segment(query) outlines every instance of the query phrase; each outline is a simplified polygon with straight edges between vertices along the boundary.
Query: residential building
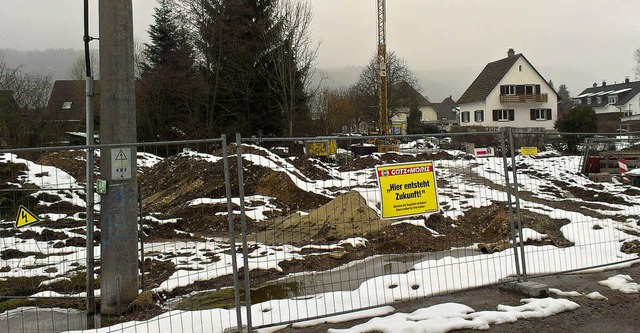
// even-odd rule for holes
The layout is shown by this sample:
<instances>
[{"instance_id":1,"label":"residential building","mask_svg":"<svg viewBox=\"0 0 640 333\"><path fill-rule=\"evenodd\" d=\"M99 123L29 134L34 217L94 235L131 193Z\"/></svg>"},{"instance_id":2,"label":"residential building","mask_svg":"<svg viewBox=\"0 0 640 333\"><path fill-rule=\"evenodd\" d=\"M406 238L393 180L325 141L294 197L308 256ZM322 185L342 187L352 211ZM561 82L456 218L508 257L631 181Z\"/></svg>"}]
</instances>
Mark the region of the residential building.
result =
<instances>
[{"instance_id":1,"label":"residential building","mask_svg":"<svg viewBox=\"0 0 640 333\"><path fill-rule=\"evenodd\" d=\"M531 128L545 130L554 130L554 124L557 119L557 107L558 95L534 66L527 59L523 54L515 54L514 49L509 49L507 57L487 64L482 71L460 98L458 102L460 108L459 121L459 126L479 126L492 128L505 127Z\"/></svg>"},{"instance_id":2,"label":"residential building","mask_svg":"<svg viewBox=\"0 0 640 333\"><path fill-rule=\"evenodd\" d=\"M60 140L68 133L85 132L86 110L86 80L55 80L48 103L43 116L43 122L54 138ZM99 118L99 94L96 93L94 100L95 121L97 122ZM99 81L94 81L94 91L99 91Z\"/></svg>"},{"instance_id":3,"label":"residential building","mask_svg":"<svg viewBox=\"0 0 640 333\"><path fill-rule=\"evenodd\" d=\"M406 134L407 120L409 113L412 108L417 108L420 110L422 118L422 122L434 122L438 120L438 115L431 102L407 82L401 82L394 86L396 96L398 96L398 103L399 107L392 111L390 110L391 115L392 134Z\"/></svg>"},{"instance_id":4,"label":"residential building","mask_svg":"<svg viewBox=\"0 0 640 333\"><path fill-rule=\"evenodd\" d=\"M631 81L627 78L621 83L616 83L609 85L604 81L600 86L596 83L591 87L584 90L574 98L574 104L578 105L589 106L595 111L598 118L598 128L599 132L613 132L623 130L640 130L640 81Z\"/></svg>"},{"instance_id":5,"label":"residential building","mask_svg":"<svg viewBox=\"0 0 640 333\"><path fill-rule=\"evenodd\" d=\"M437 114L438 119L435 123L442 132L449 132L452 126L458 125L459 121L458 117L459 109L458 103L450 95L440 103L434 103L432 104Z\"/></svg>"}]
</instances>

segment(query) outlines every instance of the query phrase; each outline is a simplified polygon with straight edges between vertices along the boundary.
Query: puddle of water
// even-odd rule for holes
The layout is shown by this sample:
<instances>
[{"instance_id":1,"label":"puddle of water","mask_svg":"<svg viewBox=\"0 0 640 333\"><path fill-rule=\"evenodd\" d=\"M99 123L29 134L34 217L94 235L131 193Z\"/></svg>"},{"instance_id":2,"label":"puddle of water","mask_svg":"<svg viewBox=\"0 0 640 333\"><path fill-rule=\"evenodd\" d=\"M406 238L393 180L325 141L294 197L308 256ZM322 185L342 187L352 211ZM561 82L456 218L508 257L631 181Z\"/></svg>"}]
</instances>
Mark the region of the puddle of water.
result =
<instances>
[{"instance_id":1,"label":"puddle of water","mask_svg":"<svg viewBox=\"0 0 640 333\"><path fill-rule=\"evenodd\" d=\"M183 298L174 305L168 305L172 309L186 310L189 311L216 308L221 308L230 309L235 307L235 297L233 288L227 288L218 290L200 292ZM274 299L283 299L296 297L302 295L303 283L298 281L291 282L272 284L251 290L251 303L255 304ZM245 306L245 297L244 290L240 290L240 296L241 304Z\"/></svg>"},{"instance_id":2,"label":"puddle of water","mask_svg":"<svg viewBox=\"0 0 640 333\"><path fill-rule=\"evenodd\" d=\"M292 282L274 284L268 285L251 291L251 300L252 304L259 303L274 299L284 299L297 297L302 295L302 291L304 290L304 286L303 282L294 281Z\"/></svg>"}]
</instances>

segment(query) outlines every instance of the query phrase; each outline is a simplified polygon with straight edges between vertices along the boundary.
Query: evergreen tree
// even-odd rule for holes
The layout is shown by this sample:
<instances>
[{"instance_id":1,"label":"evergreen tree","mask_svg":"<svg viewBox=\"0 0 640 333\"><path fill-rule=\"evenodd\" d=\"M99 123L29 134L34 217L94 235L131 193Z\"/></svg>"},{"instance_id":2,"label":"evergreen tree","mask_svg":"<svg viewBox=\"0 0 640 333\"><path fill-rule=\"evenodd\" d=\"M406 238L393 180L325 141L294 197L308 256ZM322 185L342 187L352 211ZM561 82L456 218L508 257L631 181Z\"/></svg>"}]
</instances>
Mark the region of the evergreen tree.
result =
<instances>
[{"instance_id":1,"label":"evergreen tree","mask_svg":"<svg viewBox=\"0 0 640 333\"><path fill-rule=\"evenodd\" d=\"M194 57L187 33L184 29L180 28L174 15L175 4L169 0L159 0L154 14L155 22L148 30L151 42L144 45L143 54L145 58L141 66L142 76L138 91L139 111L138 119L139 125L139 135L141 140L166 140L186 138L194 135L189 131L194 121L194 88L196 73L194 69Z\"/></svg>"},{"instance_id":2,"label":"evergreen tree","mask_svg":"<svg viewBox=\"0 0 640 333\"><path fill-rule=\"evenodd\" d=\"M422 113L418 107L412 107L409 112L407 119L407 134L419 134L423 133L422 128L423 130L422 121Z\"/></svg>"},{"instance_id":3,"label":"evergreen tree","mask_svg":"<svg viewBox=\"0 0 640 333\"><path fill-rule=\"evenodd\" d=\"M274 69L267 56L269 48L265 41L268 29L273 25L274 0L205 0L200 3L202 10L202 19L197 22L198 28L197 45L204 60L202 68L206 83L206 102L207 110L203 120L208 128L212 128L216 131L239 132L249 134L281 134L280 117L275 114L275 110L265 75Z\"/></svg>"},{"instance_id":4,"label":"evergreen tree","mask_svg":"<svg viewBox=\"0 0 640 333\"><path fill-rule=\"evenodd\" d=\"M561 84L558 89L558 95L559 99L558 110L561 113L570 110L573 106L573 102L571 98L570 93L566 85L565 84Z\"/></svg>"},{"instance_id":5,"label":"evergreen tree","mask_svg":"<svg viewBox=\"0 0 640 333\"><path fill-rule=\"evenodd\" d=\"M568 133L563 135L569 152L572 153L576 153L578 144L583 141L586 135L582 134L568 134L571 133L597 133L597 117L595 112L591 107L581 106L576 106L562 115L556 122L555 126L558 131L562 133Z\"/></svg>"}]
</instances>

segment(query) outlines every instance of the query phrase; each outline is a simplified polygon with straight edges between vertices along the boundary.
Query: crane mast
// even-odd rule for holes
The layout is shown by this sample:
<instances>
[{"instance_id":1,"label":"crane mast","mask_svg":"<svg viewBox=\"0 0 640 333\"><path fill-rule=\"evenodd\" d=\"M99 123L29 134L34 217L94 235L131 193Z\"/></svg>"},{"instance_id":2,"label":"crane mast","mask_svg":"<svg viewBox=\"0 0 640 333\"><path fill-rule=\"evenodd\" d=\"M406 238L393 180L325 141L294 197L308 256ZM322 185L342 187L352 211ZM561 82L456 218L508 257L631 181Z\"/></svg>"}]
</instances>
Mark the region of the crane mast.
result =
<instances>
[{"instance_id":1,"label":"crane mast","mask_svg":"<svg viewBox=\"0 0 640 333\"><path fill-rule=\"evenodd\" d=\"M378 124L378 130L380 134L385 135L390 134L389 127L388 107L387 96L388 92L387 69L386 35L386 0L377 0L378 26L378 52L377 56L378 74L378 91L379 101Z\"/></svg>"}]
</instances>

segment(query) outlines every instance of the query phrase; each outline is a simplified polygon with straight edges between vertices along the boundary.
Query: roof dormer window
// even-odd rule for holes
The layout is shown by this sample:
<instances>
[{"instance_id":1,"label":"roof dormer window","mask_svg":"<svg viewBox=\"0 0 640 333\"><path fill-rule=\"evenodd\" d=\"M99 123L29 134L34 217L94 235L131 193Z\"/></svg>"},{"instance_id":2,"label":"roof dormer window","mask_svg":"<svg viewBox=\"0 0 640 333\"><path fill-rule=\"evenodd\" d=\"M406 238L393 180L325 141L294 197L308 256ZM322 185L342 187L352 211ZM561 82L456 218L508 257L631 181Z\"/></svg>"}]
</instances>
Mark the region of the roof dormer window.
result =
<instances>
[{"instance_id":1,"label":"roof dormer window","mask_svg":"<svg viewBox=\"0 0 640 333\"><path fill-rule=\"evenodd\" d=\"M61 108L63 110L70 110L72 106L72 102L68 101L64 102L63 101Z\"/></svg>"},{"instance_id":2,"label":"roof dormer window","mask_svg":"<svg viewBox=\"0 0 640 333\"><path fill-rule=\"evenodd\" d=\"M618 100L618 97L616 96L609 96L608 99L608 104L616 104Z\"/></svg>"}]
</instances>

